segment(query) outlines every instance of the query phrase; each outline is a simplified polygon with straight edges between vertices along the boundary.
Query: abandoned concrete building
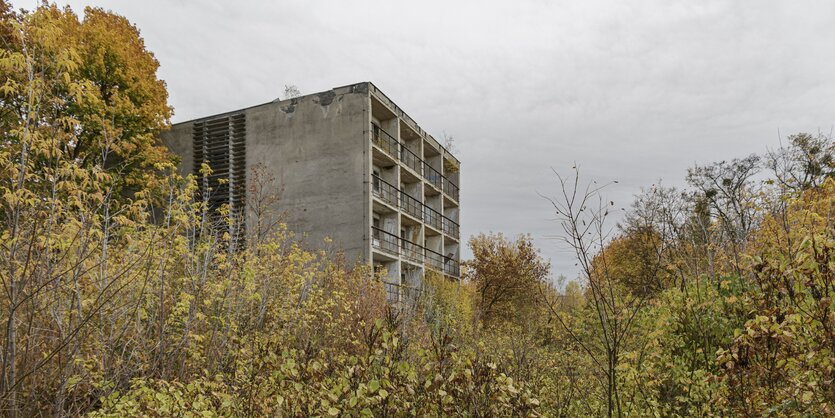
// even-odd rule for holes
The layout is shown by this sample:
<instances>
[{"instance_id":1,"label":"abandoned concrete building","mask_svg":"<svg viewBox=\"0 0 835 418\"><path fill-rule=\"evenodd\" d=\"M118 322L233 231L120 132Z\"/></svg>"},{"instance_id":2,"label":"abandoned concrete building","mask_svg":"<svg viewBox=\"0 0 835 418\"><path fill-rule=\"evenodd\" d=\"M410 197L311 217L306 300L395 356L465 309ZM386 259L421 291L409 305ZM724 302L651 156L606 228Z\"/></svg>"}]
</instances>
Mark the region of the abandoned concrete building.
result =
<instances>
[{"instance_id":1,"label":"abandoned concrete building","mask_svg":"<svg viewBox=\"0 0 835 418\"><path fill-rule=\"evenodd\" d=\"M461 162L369 81L309 95L271 102L243 109L175 124L162 138L163 142L182 159L179 168L182 174L199 174L201 164L206 161L213 170L209 183L201 182L199 186L210 191L209 205L228 204L233 212L246 213L248 181L252 182L252 168L258 167L275 180L275 187L282 190L277 210L285 214L287 225L310 247L323 247L327 236L332 246L344 252L348 261L366 262L386 271L388 299L396 301L411 297L427 272L434 271L455 280L460 278L459 183Z\"/></svg>"}]
</instances>

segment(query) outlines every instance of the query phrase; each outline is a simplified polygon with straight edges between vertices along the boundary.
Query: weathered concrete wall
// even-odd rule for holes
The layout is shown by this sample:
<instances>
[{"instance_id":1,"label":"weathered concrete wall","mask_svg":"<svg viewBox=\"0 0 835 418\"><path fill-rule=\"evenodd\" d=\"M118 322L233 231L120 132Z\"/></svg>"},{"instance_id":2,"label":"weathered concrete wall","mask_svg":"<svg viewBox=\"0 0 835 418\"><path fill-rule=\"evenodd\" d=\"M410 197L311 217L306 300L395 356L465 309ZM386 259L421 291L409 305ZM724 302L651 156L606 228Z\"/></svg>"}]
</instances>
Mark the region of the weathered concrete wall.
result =
<instances>
[{"instance_id":1,"label":"weathered concrete wall","mask_svg":"<svg viewBox=\"0 0 835 418\"><path fill-rule=\"evenodd\" d=\"M192 173L194 165L193 156L194 153L192 135L192 128L193 124L190 121L185 123L177 124L173 125L169 131L165 132L161 135L162 142L175 154L180 158L180 162L178 166L178 171L180 175L185 176Z\"/></svg>"},{"instance_id":2,"label":"weathered concrete wall","mask_svg":"<svg viewBox=\"0 0 835 418\"><path fill-rule=\"evenodd\" d=\"M299 235L306 246L314 248L328 247L343 251L348 261L383 262L389 269L391 282L400 283L400 265L408 265L402 255L385 254L385 249L372 250L371 225L375 205L385 205L370 198L372 160L379 164L384 179L454 222L460 222L460 208L445 186L443 191L430 184L427 174L409 167L403 156L396 162L391 162L392 151L375 147L372 153L370 125L374 116L377 125L394 138L400 138L417 156L456 183L460 178L458 160L419 126L371 83L359 83L293 99L273 102L245 109L212 116L207 119L242 113L246 115L246 157L248 186L253 184L252 167L262 166L265 174L274 178L274 191L284 190L276 211L285 212L289 227ZM460 258L460 237L440 228L430 231L427 226L401 227L401 210L383 216L390 224L381 228L397 235L405 228L403 238L456 261ZM193 173L193 122L184 122L176 125L163 136L163 141L182 158L181 174ZM324 243L325 237L333 238L331 246Z\"/></svg>"},{"instance_id":3,"label":"weathered concrete wall","mask_svg":"<svg viewBox=\"0 0 835 418\"><path fill-rule=\"evenodd\" d=\"M367 141L368 95L362 92L339 94L329 92L283 101L252 109L247 114L247 166L263 164L275 178L278 185L284 188L280 206L287 214L288 226L298 233L306 235L304 242L313 247L320 247L326 237L332 238L335 247L344 251L349 262L359 261L364 255L367 223L364 214L367 199L364 173L367 169L368 161L366 153Z\"/></svg>"},{"instance_id":4,"label":"weathered concrete wall","mask_svg":"<svg viewBox=\"0 0 835 418\"><path fill-rule=\"evenodd\" d=\"M368 92L360 84L317 94L262 105L242 110L246 115L247 186L252 182L252 167L261 166L273 177L276 191L283 189L278 210L286 213L288 227L301 236L303 243L312 248L323 248L326 236L333 239L332 248L344 251L348 262L360 261L365 255L367 244L364 240L367 230L367 215L366 174L370 160L367 154L368 144ZM183 159L179 169L184 175L193 171L192 121L175 125L162 136L163 141Z\"/></svg>"}]
</instances>

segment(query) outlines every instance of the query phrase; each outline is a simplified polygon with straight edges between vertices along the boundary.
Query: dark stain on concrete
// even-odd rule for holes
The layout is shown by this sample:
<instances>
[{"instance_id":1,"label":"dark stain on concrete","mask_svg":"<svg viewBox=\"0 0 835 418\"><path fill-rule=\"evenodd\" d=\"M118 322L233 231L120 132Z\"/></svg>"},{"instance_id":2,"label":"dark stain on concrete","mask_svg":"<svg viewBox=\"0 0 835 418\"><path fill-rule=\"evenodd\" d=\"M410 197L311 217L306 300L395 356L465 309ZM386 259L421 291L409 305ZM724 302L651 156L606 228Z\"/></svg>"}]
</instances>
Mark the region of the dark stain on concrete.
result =
<instances>
[{"instance_id":1,"label":"dark stain on concrete","mask_svg":"<svg viewBox=\"0 0 835 418\"><path fill-rule=\"evenodd\" d=\"M322 106L327 106L331 104L336 96L335 91L332 90L321 93L317 95L319 103Z\"/></svg>"},{"instance_id":2,"label":"dark stain on concrete","mask_svg":"<svg viewBox=\"0 0 835 418\"><path fill-rule=\"evenodd\" d=\"M369 83L365 82L361 83L360 83L353 86L351 92L354 93L358 93L363 94L368 93L369 89Z\"/></svg>"},{"instance_id":3,"label":"dark stain on concrete","mask_svg":"<svg viewBox=\"0 0 835 418\"><path fill-rule=\"evenodd\" d=\"M290 104L287 105L280 108L284 113L293 113L295 110L297 103L298 105L298 100L297 98L293 98L290 100Z\"/></svg>"}]
</instances>

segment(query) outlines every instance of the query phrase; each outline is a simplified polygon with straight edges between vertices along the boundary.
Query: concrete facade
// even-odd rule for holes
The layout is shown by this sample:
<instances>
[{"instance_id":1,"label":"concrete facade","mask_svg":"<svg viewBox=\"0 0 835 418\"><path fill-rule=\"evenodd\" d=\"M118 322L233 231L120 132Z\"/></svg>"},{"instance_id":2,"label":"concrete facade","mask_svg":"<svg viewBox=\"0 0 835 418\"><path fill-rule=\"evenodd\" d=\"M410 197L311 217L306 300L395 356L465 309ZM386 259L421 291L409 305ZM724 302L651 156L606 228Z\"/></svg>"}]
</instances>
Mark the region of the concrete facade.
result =
<instances>
[{"instance_id":1,"label":"concrete facade","mask_svg":"<svg viewBox=\"0 0 835 418\"><path fill-rule=\"evenodd\" d=\"M195 154L200 152L200 126L213 123L222 127L229 117L246 120L244 137L246 177L256 165L264 170L282 190L277 210L285 213L288 226L311 248L324 246L326 236L332 240L331 246L343 251L349 261L365 262L386 269L389 297L396 300L408 297L413 288L418 288L426 271L435 271L457 280L460 276L459 188L460 162L369 81L286 100L275 101L244 109L176 124L162 136L163 142L182 159L179 168L182 175L196 173L202 161L195 162ZM240 183L242 191L247 178L232 178L230 182ZM219 160L218 165L236 163L227 158Z\"/></svg>"}]
</instances>

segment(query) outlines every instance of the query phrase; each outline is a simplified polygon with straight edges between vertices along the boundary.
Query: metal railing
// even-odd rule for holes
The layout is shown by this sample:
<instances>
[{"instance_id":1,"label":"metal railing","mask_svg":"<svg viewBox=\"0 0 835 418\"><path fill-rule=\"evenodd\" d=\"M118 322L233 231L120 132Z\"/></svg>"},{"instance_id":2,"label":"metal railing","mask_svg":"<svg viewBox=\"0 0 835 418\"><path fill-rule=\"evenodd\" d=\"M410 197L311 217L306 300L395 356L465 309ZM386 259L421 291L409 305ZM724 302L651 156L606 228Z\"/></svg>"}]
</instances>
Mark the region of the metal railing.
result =
<instances>
[{"instance_id":1,"label":"metal railing","mask_svg":"<svg viewBox=\"0 0 835 418\"><path fill-rule=\"evenodd\" d=\"M372 246L383 251L388 252L395 255L399 255L399 237L393 234L376 227L372 227Z\"/></svg>"},{"instance_id":2,"label":"metal railing","mask_svg":"<svg viewBox=\"0 0 835 418\"><path fill-rule=\"evenodd\" d=\"M425 252L426 265L429 267L438 271L444 271L444 256L441 254L427 248L424 248Z\"/></svg>"},{"instance_id":3,"label":"metal railing","mask_svg":"<svg viewBox=\"0 0 835 418\"><path fill-rule=\"evenodd\" d=\"M415 287L394 283L384 282L384 284L388 302L390 303L405 302L410 305L414 304L419 300L422 293L422 289Z\"/></svg>"},{"instance_id":4,"label":"metal railing","mask_svg":"<svg viewBox=\"0 0 835 418\"><path fill-rule=\"evenodd\" d=\"M443 268L444 273L456 277L460 277L460 266L458 261L452 259L447 257L444 263Z\"/></svg>"},{"instance_id":5,"label":"metal railing","mask_svg":"<svg viewBox=\"0 0 835 418\"><path fill-rule=\"evenodd\" d=\"M410 304L414 304L418 302L420 298L422 293L422 289L410 286L400 285L401 295L401 300Z\"/></svg>"},{"instance_id":6,"label":"metal railing","mask_svg":"<svg viewBox=\"0 0 835 418\"><path fill-rule=\"evenodd\" d=\"M420 175L422 175L422 167L423 163L422 159L409 149L407 148L405 144L401 144L401 159L405 164L416 172Z\"/></svg>"},{"instance_id":7,"label":"metal railing","mask_svg":"<svg viewBox=\"0 0 835 418\"><path fill-rule=\"evenodd\" d=\"M404 238L400 237L376 227L372 227L372 244L374 248L396 255L402 254L405 259L420 264L424 264L429 268L456 277L460 277L460 265L458 261L437 252L421 246Z\"/></svg>"},{"instance_id":8,"label":"metal railing","mask_svg":"<svg viewBox=\"0 0 835 418\"><path fill-rule=\"evenodd\" d=\"M460 230L459 226L456 222L418 200L402 190L387 182L376 174L372 176L372 192L374 196L391 205L402 210L416 219L424 222L431 227L448 235L455 238L459 238Z\"/></svg>"},{"instance_id":9,"label":"metal railing","mask_svg":"<svg viewBox=\"0 0 835 418\"><path fill-rule=\"evenodd\" d=\"M442 220L443 225L442 227L444 233L450 236L457 238L459 237L459 226L457 223L446 217L443 217Z\"/></svg>"},{"instance_id":10,"label":"metal railing","mask_svg":"<svg viewBox=\"0 0 835 418\"><path fill-rule=\"evenodd\" d=\"M376 124L372 123L372 140L375 145L394 158L401 161L416 172L421 175L431 184L441 190L457 202L459 198L460 191L459 186L444 176L406 146Z\"/></svg>"},{"instance_id":11,"label":"metal railing","mask_svg":"<svg viewBox=\"0 0 835 418\"><path fill-rule=\"evenodd\" d=\"M394 158L399 160L399 144L398 140L384 130L379 126L375 124L372 124L372 140L375 145Z\"/></svg>"},{"instance_id":12,"label":"metal railing","mask_svg":"<svg viewBox=\"0 0 835 418\"><path fill-rule=\"evenodd\" d=\"M429 163L424 162L423 167L424 165L424 177L432 184L440 190L442 187L442 180L443 176L435 169L428 164Z\"/></svg>"},{"instance_id":13,"label":"metal railing","mask_svg":"<svg viewBox=\"0 0 835 418\"><path fill-rule=\"evenodd\" d=\"M404 258L417 263L423 263L424 256L423 251L423 247L408 240L401 238L401 247Z\"/></svg>"},{"instance_id":14,"label":"metal railing","mask_svg":"<svg viewBox=\"0 0 835 418\"><path fill-rule=\"evenodd\" d=\"M414 217L419 220L423 218L421 215L423 203L401 190L400 193L400 208L404 210L408 214Z\"/></svg>"},{"instance_id":15,"label":"metal railing","mask_svg":"<svg viewBox=\"0 0 835 418\"><path fill-rule=\"evenodd\" d=\"M454 183L447 178L443 176L443 191L454 200L457 201L459 200L459 187Z\"/></svg>"},{"instance_id":16,"label":"metal railing","mask_svg":"<svg viewBox=\"0 0 835 418\"><path fill-rule=\"evenodd\" d=\"M424 205L424 222L437 230L442 231L442 219L444 219L443 215L439 212L432 208L428 206Z\"/></svg>"},{"instance_id":17,"label":"metal railing","mask_svg":"<svg viewBox=\"0 0 835 418\"><path fill-rule=\"evenodd\" d=\"M399 302L400 298L400 284L386 282L384 281L384 285L386 293L386 298L389 303L395 303Z\"/></svg>"},{"instance_id":18,"label":"metal railing","mask_svg":"<svg viewBox=\"0 0 835 418\"><path fill-rule=\"evenodd\" d=\"M398 207L398 195L399 189L387 182L377 175L373 175L372 189L374 196L395 207Z\"/></svg>"}]
</instances>

